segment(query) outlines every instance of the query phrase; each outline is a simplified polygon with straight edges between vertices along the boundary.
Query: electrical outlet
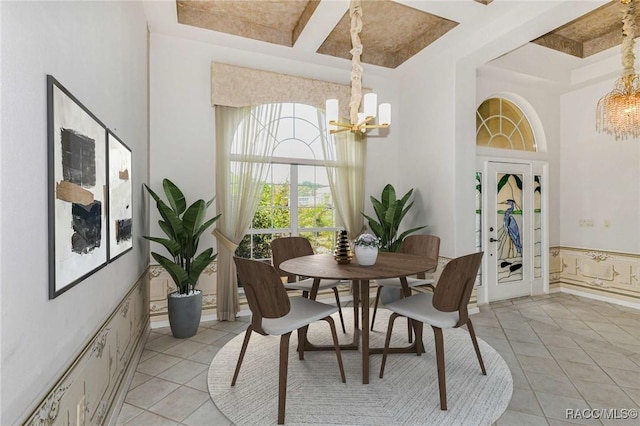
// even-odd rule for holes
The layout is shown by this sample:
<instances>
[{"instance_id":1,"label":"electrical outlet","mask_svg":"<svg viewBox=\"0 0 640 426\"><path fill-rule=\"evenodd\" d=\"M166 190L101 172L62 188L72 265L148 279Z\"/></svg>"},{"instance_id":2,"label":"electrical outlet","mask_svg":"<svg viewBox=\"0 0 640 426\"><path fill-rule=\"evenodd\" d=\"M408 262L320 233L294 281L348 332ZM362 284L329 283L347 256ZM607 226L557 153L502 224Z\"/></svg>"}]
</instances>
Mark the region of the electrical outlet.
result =
<instances>
[{"instance_id":1,"label":"electrical outlet","mask_svg":"<svg viewBox=\"0 0 640 426\"><path fill-rule=\"evenodd\" d=\"M80 400L77 405L77 420L76 425L79 426L84 426L85 424L86 401L86 396L83 396Z\"/></svg>"}]
</instances>

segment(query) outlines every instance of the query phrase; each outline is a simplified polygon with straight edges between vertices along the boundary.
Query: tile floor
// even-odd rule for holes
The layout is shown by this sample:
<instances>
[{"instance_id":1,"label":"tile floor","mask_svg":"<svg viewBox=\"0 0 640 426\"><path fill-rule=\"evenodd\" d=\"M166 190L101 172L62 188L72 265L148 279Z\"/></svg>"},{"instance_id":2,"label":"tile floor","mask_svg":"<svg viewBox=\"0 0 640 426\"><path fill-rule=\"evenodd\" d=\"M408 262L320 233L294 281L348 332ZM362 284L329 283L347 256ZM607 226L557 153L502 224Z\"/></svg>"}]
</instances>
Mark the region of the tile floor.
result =
<instances>
[{"instance_id":1,"label":"tile floor","mask_svg":"<svg viewBox=\"0 0 640 426\"><path fill-rule=\"evenodd\" d=\"M638 420L567 419L566 409L627 409L640 410L640 311L562 293L525 298L493 303L471 317L477 334L499 352L511 369L514 382L513 397L507 411L497 422L496 426L593 424L638 425ZM150 334L118 419L118 424L147 426L156 425L218 426L231 424L217 409L210 399L207 389L207 372L214 355L228 341L246 329L248 317L240 317L240 321L234 323L213 321L202 324L197 335L189 339L174 339L168 328L154 329Z\"/></svg>"}]
</instances>

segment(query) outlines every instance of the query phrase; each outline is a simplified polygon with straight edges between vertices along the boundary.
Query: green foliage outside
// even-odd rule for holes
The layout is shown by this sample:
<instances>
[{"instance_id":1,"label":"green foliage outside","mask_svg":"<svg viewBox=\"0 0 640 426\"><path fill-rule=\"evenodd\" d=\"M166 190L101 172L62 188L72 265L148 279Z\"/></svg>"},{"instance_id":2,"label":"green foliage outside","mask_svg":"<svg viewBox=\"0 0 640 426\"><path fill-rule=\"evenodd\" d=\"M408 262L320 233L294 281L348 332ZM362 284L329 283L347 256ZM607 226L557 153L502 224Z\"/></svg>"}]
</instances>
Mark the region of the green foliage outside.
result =
<instances>
[{"instance_id":1,"label":"green foliage outside","mask_svg":"<svg viewBox=\"0 0 640 426\"><path fill-rule=\"evenodd\" d=\"M288 181L283 184L264 184L259 205L253 219L252 230L275 230L282 229L283 233L268 233L246 234L235 253L238 257L258 259L267 259L271 258L270 243L274 237L290 236L291 220L291 212L289 207L290 191L290 185ZM309 182L303 182L298 187L298 228L302 230L310 228L334 227L333 212L329 198L314 206L316 191L322 186ZM299 235L309 239L316 253L330 253L335 243L335 231L327 232L300 232Z\"/></svg>"}]
</instances>

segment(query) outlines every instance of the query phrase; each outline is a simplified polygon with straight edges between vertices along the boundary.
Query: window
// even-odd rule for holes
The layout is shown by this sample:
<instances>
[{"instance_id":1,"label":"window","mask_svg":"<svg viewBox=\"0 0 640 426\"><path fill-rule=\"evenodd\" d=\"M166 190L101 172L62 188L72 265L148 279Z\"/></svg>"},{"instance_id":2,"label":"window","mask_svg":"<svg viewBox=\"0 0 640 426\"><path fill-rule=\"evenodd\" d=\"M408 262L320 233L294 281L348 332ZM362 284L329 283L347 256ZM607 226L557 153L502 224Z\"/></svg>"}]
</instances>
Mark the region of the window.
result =
<instances>
[{"instance_id":1,"label":"window","mask_svg":"<svg viewBox=\"0 0 640 426\"><path fill-rule=\"evenodd\" d=\"M506 149L529 151L537 151L536 143L530 122L521 109L512 102L503 98L491 98L484 101L477 110L476 117L476 142L477 146Z\"/></svg>"},{"instance_id":2,"label":"window","mask_svg":"<svg viewBox=\"0 0 640 426\"><path fill-rule=\"evenodd\" d=\"M283 104L276 138L277 142L273 154L270 171L262 192L260 202L249 230L236 251L237 256L260 260L271 259L270 243L273 238L284 236L303 236L310 240L316 253L330 253L334 246L336 235L335 217L329 184L324 165L324 156L321 143L319 120L324 119L324 115L314 107L302 104Z\"/></svg>"}]
</instances>

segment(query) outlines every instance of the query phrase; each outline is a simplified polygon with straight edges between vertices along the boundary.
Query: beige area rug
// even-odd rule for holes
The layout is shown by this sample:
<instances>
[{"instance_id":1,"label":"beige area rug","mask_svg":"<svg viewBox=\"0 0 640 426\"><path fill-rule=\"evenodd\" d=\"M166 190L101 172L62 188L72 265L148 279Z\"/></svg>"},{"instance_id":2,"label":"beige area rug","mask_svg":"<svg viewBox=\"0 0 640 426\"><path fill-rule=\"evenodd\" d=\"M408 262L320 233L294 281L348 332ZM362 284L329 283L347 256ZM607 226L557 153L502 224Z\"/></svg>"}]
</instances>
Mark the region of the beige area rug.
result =
<instances>
[{"instance_id":1,"label":"beige area rug","mask_svg":"<svg viewBox=\"0 0 640 426\"><path fill-rule=\"evenodd\" d=\"M479 338L479 344L487 371L487 377L482 375L468 332L462 329L444 330L444 336L448 411L440 411L436 363L432 329L425 326L424 339L426 353L419 357L414 354L389 354L384 379L378 377L382 355L370 356L370 384L362 385L361 355L360 351L342 351L347 383L341 383L336 357L334 351L318 352L305 352L305 359L300 361L295 350L297 342L296 332L291 335L285 423L291 425L490 425L502 415L511 400L513 381L507 364L493 348ZM224 346L213 359L208 375L209 392L218 409L237 426L276 424L277 414L279 337L252 334L236 386L230 385L244 336L243 332ZM377 330L370 335L371 347L383 347L389 310L379 309L376 324ZM322 321L311 325L308 340L318 344L331 344L329 325ZM401 346L407 343L407 321L399 317L394 326L391 346ZM353 309L344 309L348 334L341 333L337 313L335 319L340 343L352 341Z\"/></svg>"}]
</instances>

